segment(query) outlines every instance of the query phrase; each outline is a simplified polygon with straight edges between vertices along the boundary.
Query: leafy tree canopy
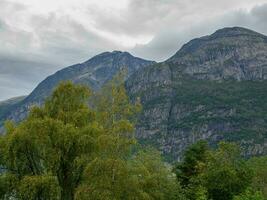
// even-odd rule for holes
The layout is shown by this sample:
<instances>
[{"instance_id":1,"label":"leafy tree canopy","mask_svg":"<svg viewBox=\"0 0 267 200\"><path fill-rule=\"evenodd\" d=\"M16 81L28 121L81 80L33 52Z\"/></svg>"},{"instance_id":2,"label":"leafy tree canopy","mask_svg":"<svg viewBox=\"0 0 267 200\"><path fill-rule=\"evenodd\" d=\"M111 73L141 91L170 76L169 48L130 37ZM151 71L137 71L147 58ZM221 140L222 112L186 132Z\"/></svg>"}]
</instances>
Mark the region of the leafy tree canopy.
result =
<instances>
[{"instance_id":1,"label":"leafy tree canopy","mask_svg":"<svg viewBox=\"0 0 267 200\"><path fill-rule=\"evenodd\" d=\"M79 200L86 199L103 200L108 199L112 200L139 199L179 199L183 197L179 186L170 170L161 160L160 156L157 152L137 150L134 135L134 128L137 115L141 108L140 102L132 103L127 96L123 81L123 74L119 74L101 90L95 93L82 85L75 85L70 82L63 82L57 87L42 107L32 107L28 117L17 126L10 122L6 123L6 135L0 138L0 164L3 170L0 176L0 199L42 200L71 200L75 199Z\"/></svg>"}]
</instances>

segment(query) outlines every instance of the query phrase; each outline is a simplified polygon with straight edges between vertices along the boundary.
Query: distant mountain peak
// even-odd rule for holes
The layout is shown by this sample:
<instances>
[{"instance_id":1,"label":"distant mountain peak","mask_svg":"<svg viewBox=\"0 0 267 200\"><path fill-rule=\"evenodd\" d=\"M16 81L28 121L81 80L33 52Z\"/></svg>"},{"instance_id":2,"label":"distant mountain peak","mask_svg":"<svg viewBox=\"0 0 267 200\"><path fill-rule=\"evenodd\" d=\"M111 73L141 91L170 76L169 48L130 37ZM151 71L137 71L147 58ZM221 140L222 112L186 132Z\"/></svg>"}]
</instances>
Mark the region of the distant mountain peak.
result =
<instances>
[{"instance_id":1,"label":"distant mountain peak","mask_svg":"<svg viewBox=\"0 0 267 200\"><path fill-rule=\"evenodd\" d=\"M239 27L230 27L226 28L220 29L210 35L194 39L185 44L176 54L167 60L167 62L175 63L176 67L182 68L183 72L198 79L203 79L220 80L224 79L247 80L258 80L267 79L266 63L267 41L267 36L245 28Z\"/></svg>"},{"instance_id":2,"label":"distant mountain peak","mask_svg":"<svg viewBox=\"0 0 267 200\"><path fill-rule=\"evenodd\" d=\"M101 53L82 63L76 64L62 69L51 75L44 80L35 88L31 94L7 111L1 113L1 101L0 104L0 130L1 128L1 120L6 119L11 119L15 121L19 121L27 116L28 109L33 105L41 105L44 101L52 92L55 87L62 81L69 80L75 83L80 84L86 85L90 87L95 90L99 89L106 83L110 80L122 69L127 69L127 75L129 76L138 70L147 66L155 63L155 61L146 60L138 57L136 57L127 52L114 50L110 52L109 51Z\"/></svg>"},{"instance_id":3,"label":"distant mountain peak","mask_svg":"<svg viewBox=\"0 0 267 200\"><path fill-rule=\"evenodd\" d=\"M257 36L262 36L267 37L259 33L249 29L242 27L226 27L221 29L220 29L214 32L211 36L222 37L226 37L233 36L231 37L244 35Z\"/></svg>"},{"instance_id":4,"label":"distant mountain peak","mask_svg":"<svg viewBox=\"0 0 267 200\"><path fill-rule=\"evenodd\" d=\"M110 53L117 54L126 53L130 54L127 52L123 52L118 50L114 50Z\"/></svg>"},{"instance_id":5,"label":"distant mountain peak","mask_svg":"<svg viewBox=\"0 0 267 200\"><path fill-rule=\"evenodd\" d=\"M136 57L127 52L118 51L114 51L110 52L107 51L99 54L91 58L85 62L67 67L63 69L48 77L38 85L32 93L25 99L24 103L28 105L34 102L42 103L45 98L50 95L54 88L60 81L69 80L74 81L72 82L90 86L93 89L99 89L104 84L108 81L112 79L114 75L122 69L126 68L127 70L128 76L132 74L139 69L149 65L155 63L155 62Z\"/></svg>"},{"instance_id":6,"label":"distant mountain peak","mask_svg":"<svg viewBox=\"0 0 267 200\"><path fill-rule=\"evenodd\" d=\"M103 62L103 58L105 61L105 59L122 60L128 59L129 61L132 60L138 60L146 62L152 62L148 60L147 60L137 57L134 56L128 52L124 51L121 51L116 50L112 51L109 51L101 53L91 58L85 62L83 63L87 65L95 64L99 62Z\"/></svg>"},{"instance_id":7,"label":"distant mountain peak","mask_svg":"<svg viewBox=\"0 0 267 200\"><path fill-rule=\"evenodd\" d=\"M181 49L175 54L170 58L169 57L168 61L177 61L177 58L183 56L187 54L191 54L198 50L204 48L202 47L206 45L213 46L220 43L221 48L224 45L235 45L236 43L240 43L241 47L247 44L247 42L251 41L256 42L267 42L267 36L264 35L249 29L241 27L227 27L218 30L213 33L213 34L193 39L187 43L183 45ZM255 38L257 38L260 40L255 40Z\"/></svg>"}]
</instances>

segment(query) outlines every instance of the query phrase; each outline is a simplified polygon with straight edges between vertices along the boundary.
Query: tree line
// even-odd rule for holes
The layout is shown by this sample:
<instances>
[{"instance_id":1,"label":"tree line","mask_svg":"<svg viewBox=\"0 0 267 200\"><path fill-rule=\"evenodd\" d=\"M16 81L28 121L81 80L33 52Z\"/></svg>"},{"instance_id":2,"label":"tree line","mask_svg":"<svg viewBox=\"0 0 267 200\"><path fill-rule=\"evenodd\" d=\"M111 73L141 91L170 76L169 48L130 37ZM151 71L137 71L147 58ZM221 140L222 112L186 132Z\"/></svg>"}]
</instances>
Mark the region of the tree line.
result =
<instances>
[{"instance_id":1,"label":"tree line","mask_svg":"<svg viewBox=\"0 0 267 200\"><path fill-rule=\"evenodd\" d=\"M6 132L0 139L0 199L37 200L185 200L263 200L267 198L267 157L262 157L245 160L241 155L240 149L236 144L221 142L217 148L211 148L205 141L201 141L191 146L185 151L184 158L181 162L171 165L164 162L159 152L150 147L144 147L138 144L134 136L134 130L138 114L141 110L140 102L130 102L124 87L123 75L119 74L99 91L93 92L87 87L67 82L61 83L41 107L32 107L27 118L20 123L16 125L9 121L5 123Z\"/></svg>"}]
</instances>

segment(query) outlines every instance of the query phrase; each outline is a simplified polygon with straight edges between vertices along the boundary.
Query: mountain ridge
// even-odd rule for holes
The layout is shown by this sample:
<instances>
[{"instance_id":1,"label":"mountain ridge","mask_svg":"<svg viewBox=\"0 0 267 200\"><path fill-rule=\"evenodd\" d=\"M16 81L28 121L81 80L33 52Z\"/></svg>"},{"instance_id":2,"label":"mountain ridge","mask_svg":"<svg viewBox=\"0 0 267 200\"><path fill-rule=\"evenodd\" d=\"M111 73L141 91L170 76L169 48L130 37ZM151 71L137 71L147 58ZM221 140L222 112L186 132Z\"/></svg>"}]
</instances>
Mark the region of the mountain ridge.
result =
<instances>
[{"instance_id":1,"label":"mountain ridge","mask_svg":"<svg viewBox=\"0 0 267 200\"><path fill-rule=\"evenodd\" d=\"M263 80L267 78L266 54L267 48L267 36L255 32L244 28L235 27L231 28L227 28L221 29L210 35L192 40L187 43L171 57L165 61L170 62L180 66L182 72L198 79L221 80L227 79L244 80Z\"/></svg>"},{"instance_id":2,"label":"mountain ridge","mask_svg":"<svg viewBox=\"0 0 267 200\"><path fill-rule=\"evenodd\" d=\"M179 51L183 51L183 49L188 48L186 47L191 45L189 44L195 43L193 42L212 40L216 39L219 37L231 37L243 35L246 35L260 37L267 41L267 36L249 29L241 27L225 27L214 32L213 34L204 36L197 38L195 38L186 43L172 56L165 61L171 61L176 55Z\"/></svg>"},{"instance_id":3,"label":"mountain ridge","mask_svg":"<svg viewBox=\"0 0 267 200\"><path fill-rule=\"evenodd\" d=\"M41 105L48 96L52 93L53 89L60 81L69 80L73 81L74 83L78 83L86 85L96 90L98 89L109 80L118 72L123 69L127 69L128 76L138 69L156 62L143 59L133 56L129 52L115 51L111 52L104 52L95 56L84 62L80 63L64 68L49 76L39 83L35 89L26 98L14 105L10 109L10 111L5 113L3 118L13 120L17 122L24 118L27 114L27 112L32 105Z\"/></svg>"}]
</instances>

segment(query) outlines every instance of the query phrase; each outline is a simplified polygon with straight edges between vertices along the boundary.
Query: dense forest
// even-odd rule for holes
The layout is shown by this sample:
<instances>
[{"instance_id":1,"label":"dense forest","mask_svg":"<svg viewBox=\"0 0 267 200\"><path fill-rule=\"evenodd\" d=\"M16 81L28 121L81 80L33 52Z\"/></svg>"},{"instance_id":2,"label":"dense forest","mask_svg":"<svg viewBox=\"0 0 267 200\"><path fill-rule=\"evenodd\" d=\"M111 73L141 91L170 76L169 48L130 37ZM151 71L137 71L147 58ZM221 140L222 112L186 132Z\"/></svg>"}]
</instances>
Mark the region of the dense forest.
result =
<instances>
[{"instance_id":1,"label":"dense forest","mask_svg":"<svg viewBox=\"0 0 267 200\"><path fill-rule=\"evenodd\" d=\"M267 157L244 158L240 147L233 143L222 142L215 147L210 145L205 141L199 141L188 148L184 153L184 158L180 162L172 163L166 163L159 152L151 147L139 145L134 136L136 120L142 108L140 102L130 102L124 87L123 75L119 74L99 91L95 92L82 85L75 85L70 82L61 82L42 107L32 107L28 117L20 123L15 125L11 122L7 121L5 125L6 131L5 135L0 137L0 164L1 168L0 185L0 199L39 200L146 200L267 200Z\"/></svg>"}]
</instances>

